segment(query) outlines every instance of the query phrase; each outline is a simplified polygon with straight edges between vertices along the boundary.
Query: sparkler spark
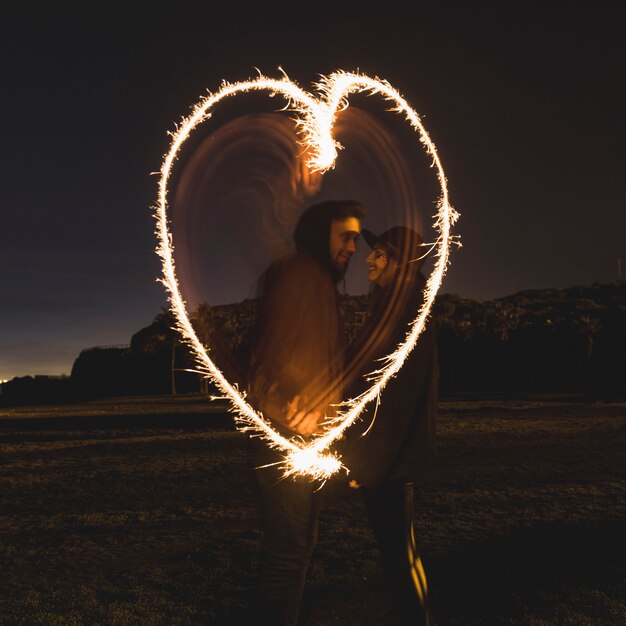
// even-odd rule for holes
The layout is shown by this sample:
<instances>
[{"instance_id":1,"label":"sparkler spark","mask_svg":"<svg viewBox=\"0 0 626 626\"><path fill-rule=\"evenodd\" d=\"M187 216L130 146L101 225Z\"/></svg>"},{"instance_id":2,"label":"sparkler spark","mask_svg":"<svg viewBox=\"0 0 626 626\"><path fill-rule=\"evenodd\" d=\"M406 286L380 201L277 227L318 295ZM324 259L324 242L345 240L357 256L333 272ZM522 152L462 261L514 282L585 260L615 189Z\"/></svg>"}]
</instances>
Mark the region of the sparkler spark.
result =
<instances>
[{"instance_id":1,"label":"sparkler spark","mask_svg":"<svg viewBox=\"0 0 626 626\"><path fill-rule=\"evenodd\" d=\"M282 79L272 79L259 74L258 78L232 84L225 81L219 90L202 98L171 134L170 151L164 156L160 172L158 204L154 209L159 244L156 251L162 261L162 276L159 280L166 288L176 327L196 358L198 370L215 384L228 400L238 429L264 439L269 446L283 453L281 465L286 475L307 475L313 478L326 479L343 467L338 457L327 452L330 446L353 424L370 401L378 400L388 381L397 374L423 329L448 266L451 244L458 243L458 237L451 234L451 228L460 216L449 203L446 177L435 147L418 115L396 89L384 80L358 73L338 71L324 77L314 86L320 94L316 97L301 89L282 71ZM230 383L212 360L207 349L197 337L189 318L176 278L172 237L168 229L167 202L168 184L176 158L184 143L197 126L211 117L211 111L219 102L235 95L253 91L265 91L271 96L282 96L287 101L284 110L292 111L309 152L308 166L311 171L323 173L332 168L342 147L333 137L333 128L337 113L349 105L349 94L361 93L380 95L392 104L391 111L403 116L417 134L435 169L440 190L433 226L437 235L433 246L435 263L426 284L423 303L409 329L404 342L383 360L383 366L368 376L371 386L360 396L342 402L336 417L327 420L328 428L307 443L299 436L288 439L276 432L270 423L247 402L244 393Z\"/></svg>"},{"instance_id":2,"label":"sparkler spark","mask_svg":"<svg viewBox=\"0 0 626 626\"><path fill-rule=\"evenodd\" d=\"M289 452L286 458L286 475L297 474L309 474L321 479L327 479L342 467L342 465L338 458L332 455L323 455L313 448L309 447L305 447L294 451Z\"/></svg>"}]
</instances>

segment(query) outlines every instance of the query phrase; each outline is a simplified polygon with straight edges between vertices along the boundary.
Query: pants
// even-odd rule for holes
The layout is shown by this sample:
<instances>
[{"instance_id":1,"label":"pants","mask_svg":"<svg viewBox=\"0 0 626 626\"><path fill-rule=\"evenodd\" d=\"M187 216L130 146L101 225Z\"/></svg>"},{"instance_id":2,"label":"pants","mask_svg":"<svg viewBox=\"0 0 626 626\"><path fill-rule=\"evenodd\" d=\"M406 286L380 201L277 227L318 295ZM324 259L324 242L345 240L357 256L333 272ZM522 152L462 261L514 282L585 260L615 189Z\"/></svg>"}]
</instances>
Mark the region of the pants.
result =
<instances>
[{"instance_id":1,"label":"pants","mask_svg":"<svg viewBox=\"0 0 626 626\"><path fill-rule=\"evenodd\" d=\"M260 554L260 572L253 612L254 624L266 626L296 626L310 558L317 541L318 521L322 494L318 490L319 484L305 478L282 477L282 472L272 467L262 467L256 470L261 500L263 533ZM257 467L277 460L271 450L256 450L254 456Z\"/></svg>"},{"instance_id":2,"label":"pants","mask_svg":"<svg viewBox=\"0 0 626 626\"><path fill-rule=\"evenodd\" d=\"M425 574L416 545L413 526L413 486L411 482L394 482L381 485L375 488L361 488L367 510L369 521L378 545L384 574L398 624L416 626L427 626L429 622L428 609L428 593Z\"/></svg>"}]
</instances>

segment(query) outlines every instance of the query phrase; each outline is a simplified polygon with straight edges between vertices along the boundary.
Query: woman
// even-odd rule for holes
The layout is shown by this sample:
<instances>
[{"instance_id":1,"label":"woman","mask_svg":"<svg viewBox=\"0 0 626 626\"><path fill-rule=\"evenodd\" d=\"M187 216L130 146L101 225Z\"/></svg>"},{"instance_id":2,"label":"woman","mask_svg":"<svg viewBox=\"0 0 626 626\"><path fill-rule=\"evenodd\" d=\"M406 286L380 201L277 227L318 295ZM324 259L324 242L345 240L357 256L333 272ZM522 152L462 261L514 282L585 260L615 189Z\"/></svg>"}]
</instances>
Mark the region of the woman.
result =
<instances>
[{"instance_id":1,"label":"woman","mask_svg":"<svg viewBox=\"0 0 626 626\"><path fill-rule=\"evenodd\" d=\"M400 624L428 624L428 594L425 575L415 542L413 527L413 482L421 477L433 460L439 372L435 328L431 319L427 324L397 375L389 381L381 394L379 405L370 407L359 422L348 430L343 456L350 473L350 486L363 494L370 523L379 547L383 569ZM380 368L380 361L405 340L410 324L415 318L422 302L425 279L420 270L423 263L423 239L407 227L396 226L377 236L364 228L361 234L372 250L366 260L371 288L371 300L366 320L351 348L350 360L353 381L352 398L363 391L368 384L365 375Z\"/></svg>"}]
</instances>

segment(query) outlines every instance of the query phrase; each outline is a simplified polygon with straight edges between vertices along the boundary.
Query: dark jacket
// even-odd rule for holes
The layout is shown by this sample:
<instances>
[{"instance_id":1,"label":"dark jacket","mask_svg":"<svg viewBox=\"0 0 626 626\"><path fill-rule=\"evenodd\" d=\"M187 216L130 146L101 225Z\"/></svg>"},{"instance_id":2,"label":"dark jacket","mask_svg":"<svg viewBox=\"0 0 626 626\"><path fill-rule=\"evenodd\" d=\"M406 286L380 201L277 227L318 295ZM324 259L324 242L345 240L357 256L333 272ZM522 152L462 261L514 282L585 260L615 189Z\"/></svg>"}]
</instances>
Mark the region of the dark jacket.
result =
<instances>
[{"instance_id":1,"label":"dark jacket","mask_svg":"<svg viewBox=\"0 0 626 626\"><path fill-rule=\"evenodd\" d=\"M370 402L357 423L349 428L340 449L344 462L350 471L349 477L368 487L375 487L386 481L419 479L430 466L434 457L439 373L435 324L430 318L419 337L416 344L399 371L387 384L382 392L378 409L375 401ZM406 335L423 299L424 278L420 273L413 287L403 300L395 298L391 290L379 290L374 293L368 316L358 336L351 346L347 362L359 360L358 373L349 393L352 398L362 392L369 383L364 382L363 375L378 369L383 365L377 360L389 354L406 339ZM368 358L363 358L364 350Z\"/></svg>"},{"instance_id":2,"label":"dark jacket","mask_svg":"<svg viewBox=\"0 0 626 626\"><path fill-rule=\"evenodd\" d=\"M296 252L272 263L262 278L260 304L250 363L249 399L253 407L280 426L287 427L285 411L289 402L299 395L301 407L333 413L331 405L342 401L343 389L341 382L346 348L336 283L339 277L330 262L329 237L332 215L327 205L321 203L304 213L295 230Z\"/></svg>"}]
</instances>

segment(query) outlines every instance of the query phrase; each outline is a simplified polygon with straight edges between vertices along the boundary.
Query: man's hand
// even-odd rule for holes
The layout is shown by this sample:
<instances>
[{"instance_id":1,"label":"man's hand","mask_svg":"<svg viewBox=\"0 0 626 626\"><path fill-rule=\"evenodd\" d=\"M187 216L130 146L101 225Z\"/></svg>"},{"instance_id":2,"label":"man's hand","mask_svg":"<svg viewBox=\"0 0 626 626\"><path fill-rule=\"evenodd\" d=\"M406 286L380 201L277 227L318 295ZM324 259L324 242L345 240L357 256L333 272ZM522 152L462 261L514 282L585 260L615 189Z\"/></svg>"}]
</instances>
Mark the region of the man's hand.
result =
<instances>
[{"instance_id":1,"label":"man's hand","mask_svg":"<svg viewBox=\"0 0 626 626\"><path fill-rule=\"evenodd\" d=\"M300 396L296 396L288 403L287 410L287 424L291 429L304 436L310 436L317 432L321 432L319 421L323 417L320 410L310 411L306 410L300 407Z\"/></svg>"},{"instance_id":2,"label":"man's hand","mask_svg":"<svg viewBox=\"0 0 626 626\"><path fill-rule=\"evenodd\" d=\"M348 482L349 487L353 489L358 489L362 486L356 480L352 479Z\"/></svg>"},{"instance_id":3,"label":"man's hand","mask_svg":"<svg viewBox=\"0 0 626 626\"><path fill-rule=\"evenodd\" d=\"M307 411L298 411L289 422L289 426L298 433L305 436L310 436L317 432L321 432L321 429L319 425L319 421L323 414L319 411L305 412Z\"/></svg>"}]
</instances>

